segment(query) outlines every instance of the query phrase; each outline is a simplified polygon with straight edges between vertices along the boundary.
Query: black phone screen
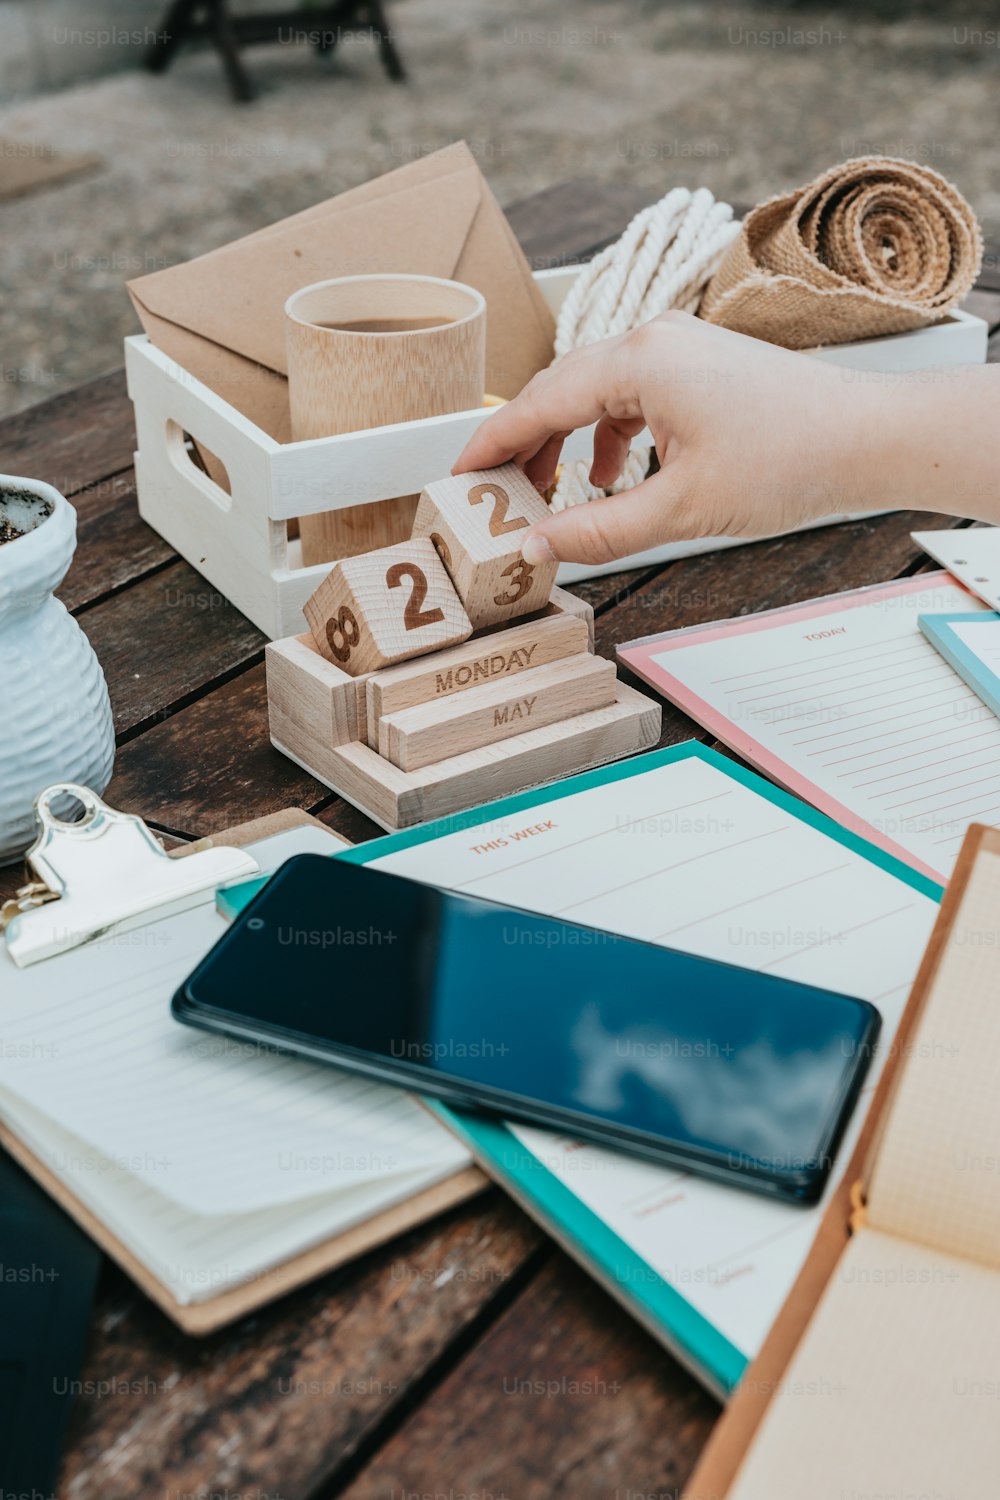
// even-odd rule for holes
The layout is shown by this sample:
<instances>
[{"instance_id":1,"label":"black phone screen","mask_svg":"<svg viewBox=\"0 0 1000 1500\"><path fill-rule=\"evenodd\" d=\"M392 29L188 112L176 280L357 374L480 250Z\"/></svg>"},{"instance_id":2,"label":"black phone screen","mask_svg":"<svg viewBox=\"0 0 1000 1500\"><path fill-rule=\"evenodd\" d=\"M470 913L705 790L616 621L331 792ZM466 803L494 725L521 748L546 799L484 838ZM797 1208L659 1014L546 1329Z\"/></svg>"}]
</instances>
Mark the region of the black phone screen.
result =
<instances>
[{"instance_id":1,"label":"black phone screen","mask_svg":"<svg viewBox=\"0 0 1000 1500\"><path fill-rule=\"evenodd\" d=\"M271 1042L463 1104L486 1107L706 1173L755 1178L753 1185L807 1201L818 1195L881 1022L877 1011L865 1001L454 893L328 857L303 854L283 865L174 997L175 1015L190 1023Z\"/></svg>"}]
</instances>

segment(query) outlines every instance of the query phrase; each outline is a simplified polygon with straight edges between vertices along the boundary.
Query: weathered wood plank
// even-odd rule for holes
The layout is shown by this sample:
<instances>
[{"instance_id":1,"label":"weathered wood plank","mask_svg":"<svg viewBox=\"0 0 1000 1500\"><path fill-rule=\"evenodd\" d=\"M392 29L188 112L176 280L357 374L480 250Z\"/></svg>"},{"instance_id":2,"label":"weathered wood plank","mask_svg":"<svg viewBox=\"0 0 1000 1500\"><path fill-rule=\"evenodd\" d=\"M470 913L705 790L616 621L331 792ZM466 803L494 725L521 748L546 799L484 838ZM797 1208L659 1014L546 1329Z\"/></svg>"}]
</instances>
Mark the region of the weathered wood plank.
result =
<instances>
[{"instance_id":1,"label":"weathered wood plank","mask_svg":"<svg viewBox=\"0 0 1000 1500\"><path fill-rule=\"evenodd\" d=\"M678 1496L719 1412L716 1403L598 1287L561 1254L555 1256L412 1418L392 1438L342 1493L342 1500L385 1500L388 1496L456 1494L515 1497L519 1500L551 1500L552 1495L572 1495L575 1500Z\"/></svg>"},{"instance_id":2,"label":"weathered wood plank","mask_svg":"<svg viewBox=\"0 0 1000 1500\"><path fill-rule=\"evenodd\" d=\"M498 1193L491 1193L203 1341L185 1338L123 1276L112 1272L104 1283L58 1494L65 1500L163 1500L168 1478L170 1495L257 1494L304 1500L340 1466L432 1367L443 1348L509 1295L511 1278L525 1274L543 1241L539 1230Z\"/></svg>"},{"instance_id":3,"label":"weathered wood plank","mask_svg":"<svg viewBox=\"0 0 1000 1500\"><path fill-rule=\"evenodd\" d=\"M253 667L160 723L154 724L119 750L114 776L105 797L113 805L135 812L180 833L199 837L251 818L290 807L310 808L327 802L331 792L272 748L268 740L264 666Z\"/></svg>"},{"instance_id":4,"label":"weathered wood plank","mask_svg":"<svg viewBox=\"0 0 1000 1500\"><path fill-rule=\"evenodd\" d=\"M80 620L97 653L109 682L117 734L129 734L140 724L163 717L184 700L203 691L205 686L237 671L261 656L266 638L216 590L185 562L178 561L140 580L81 615Z\"/></svg>"},{"instance_id":5,"label":"weathered wood plank","mask_svg":"<svg viewBox=\"0 0 1000 1500\"><path fill-rule=\"evenodd\" d=\"M0 471L43 480L69 496L131 466L135 447L135 433L132 408L125 389L125 372L122 368L45 402L15 414L0 422Z\"/></svg>"},{"instance_id":6,"label":"weathered wood plank","mask_svg":"<svg viewBox=\"0 0 1000 1500\"><path fill-rule=\"evenodd\" d=\"M77 552L59 596L70 610L78 610L131 583L171 560L175 555L170 545L140 519L136 505L133 471L129 469L121 474L104 479L74 495L72 502L77 512Z\"/></svg>"},{"instance_id":7,"label":"weathered wood plank","mask_svg":"<svg viewBox=\"0 0 1000 1500\"><path fill-rule=\"evenodd\" d=\"M625 182L600 182L589 177L566 181L506 207L505 213L533 270L585 261L620 235L634 215L651 201L650 191Z\"/></svg>"},{"instance_id":8,"label":"weathered wood plank","mask_svg":"<svg viewBox=\"0 0 1000 1500\"><path fill-rule=\"evenodd\" d=\"M660 564L649 567L613 573L574 583L569 586L570 591L589 603L596 613L615 607L642 585L648 582L660 572L667 564Z\"/></svg>"}]
</instances>

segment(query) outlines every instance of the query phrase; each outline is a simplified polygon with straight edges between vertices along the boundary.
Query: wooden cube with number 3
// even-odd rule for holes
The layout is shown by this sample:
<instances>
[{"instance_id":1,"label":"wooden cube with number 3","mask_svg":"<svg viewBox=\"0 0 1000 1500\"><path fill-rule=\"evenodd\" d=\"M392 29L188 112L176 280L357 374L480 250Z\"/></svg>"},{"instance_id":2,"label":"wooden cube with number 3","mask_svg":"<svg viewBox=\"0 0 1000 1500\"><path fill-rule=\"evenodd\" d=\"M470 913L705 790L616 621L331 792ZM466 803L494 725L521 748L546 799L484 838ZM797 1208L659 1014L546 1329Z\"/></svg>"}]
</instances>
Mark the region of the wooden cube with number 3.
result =
<instances>
[{"instance_id":1,"label":"wooden cube with number 3","mask_svg":"<svg viewBox=\"0 0 1000 1500\"><path fill-rule=\"evenodd\" d=\"M558 563L530 564L520 556L520 542L525 529L548 516L548 507L517 465L508 464L489 471L472 471L430 483L421 494L412 535L431 539L447 569L475 630L545 608L555 582Z\"/></svg>"},{"instance_id":2,"label":"wooden cube with number 3","mask_svg":"<svg viewBox=\"0 0 1000 1500\"><path fill-rule=\"evenodd\" d=\"M336 564L305 605L304 612L318 648L327 659L355 677L468 639L473 627L433 543L428 538L415 539L342 560Z\"/></svg>"}]
</instances>

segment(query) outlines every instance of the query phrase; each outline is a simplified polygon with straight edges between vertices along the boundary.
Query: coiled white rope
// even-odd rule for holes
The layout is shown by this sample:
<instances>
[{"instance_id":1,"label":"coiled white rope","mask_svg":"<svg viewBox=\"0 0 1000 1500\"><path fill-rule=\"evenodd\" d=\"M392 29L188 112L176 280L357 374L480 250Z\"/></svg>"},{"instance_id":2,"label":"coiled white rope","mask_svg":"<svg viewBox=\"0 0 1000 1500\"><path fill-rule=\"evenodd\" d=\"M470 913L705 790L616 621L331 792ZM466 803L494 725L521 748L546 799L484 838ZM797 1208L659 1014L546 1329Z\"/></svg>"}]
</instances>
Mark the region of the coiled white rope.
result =
<instances>
[{"instance_id":1,"label":"coiled white rope","mask_svg":"<svg viewBox=\"0 0 1000 1500\"><path fill-rule=\"evenodd\" d=\"M728 204L717 202L708 190L676 188L655 204L637 214L619 240L599 254L582 270L559 310L555 346L556 359L573 349L628 331L672 308L695 312L705 288L740 229ZM620 477L610 489L595 489L588 480L589 461L579 460L563 464L550 504L557 511L608 494L619 493L641 482L648 472L651 449L631 449Z\"/></svg>"}]
</instances>

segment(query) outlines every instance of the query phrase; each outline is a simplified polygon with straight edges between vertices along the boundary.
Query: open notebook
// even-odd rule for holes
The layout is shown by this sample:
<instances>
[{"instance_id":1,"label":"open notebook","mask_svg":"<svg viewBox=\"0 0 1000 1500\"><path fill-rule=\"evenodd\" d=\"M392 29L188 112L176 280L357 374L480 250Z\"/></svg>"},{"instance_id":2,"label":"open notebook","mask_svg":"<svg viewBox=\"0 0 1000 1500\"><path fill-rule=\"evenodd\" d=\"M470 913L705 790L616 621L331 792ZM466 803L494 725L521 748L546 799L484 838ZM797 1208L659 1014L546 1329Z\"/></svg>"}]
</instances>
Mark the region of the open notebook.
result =
<instances>
[{"instance_id":1,"label":"open notebook","mask_svg":"<svg viewBox=\"0 0 1000 1500\"><path fill-rule=\"evenodd\" d=\"M936 913L936 885L715 752L691 743L640 757L343 852L340 858L380 869L853 994L876 1003L884 1018L883 1046L891 1042ZM759 1348L811 1247L822 1211L788 1206L536 1129L440 1109L487 1170L716 1392L727 1395ZM839 1156L838 1170L855 1144L878 1074L874 1066ZM259 880L221 894L225 910L237 911L260 885Z\"/></svg>"},{"instance_id":2,"label":"open notebook","mask_svg":"<svg viewBox=\"0 0 1000 1500\"><path fill-rule=\"evenodd\" d=\"M1000 833L980 827L971 830L916 987L917 1024L891 1089L862 1185L866 1202L817 1306L782 1371L761 1371L759 1383L775 1392L754 1422L747 1414L759 1392L748 1390L744 1409L724 1421L688 1491L689 1500L774 1500L777 1495L832 1500L861 1495L946 1497L950 1500L994 1500L1000 1485L998 1329L1000 1318ZM792 1303L781 1320L799 1316Z\"/></svg>"},{"instance_id":3,"label":"open notebook","mask_svg":"<svg viewBox=\"0 0 1000 1500\"><path fill-rule=\"evenodd\" d=\"M977 599L947 574L938 572L807 601L793 606L674 631L624 645L617 652L622 662L756 767L852 829L939 880L948 877L967 827L973 821L1000 826L1000 722L921 633L920 616L941 612L986 612Z\"/></svg>"},{"instance_id":4,"label":"open notebook","mask_svg":"<svg viewBox=\"0 0 1000 1500\"><path fill-rule=\"evenodd\" d=\"M410 1097L394 1089L179 1026L168 1008L174 990L225 928L210 890L201 905L19 970L0 944L0 1140L172 1317L190 1332L205 1332L461 1199L483 1184L466 1151ZM243 842L266 872L298 852L332 852L344 842L305 814L288 814L284 830L250 840L221 836L213 842Z\"/></svg>"}]
</instances>

